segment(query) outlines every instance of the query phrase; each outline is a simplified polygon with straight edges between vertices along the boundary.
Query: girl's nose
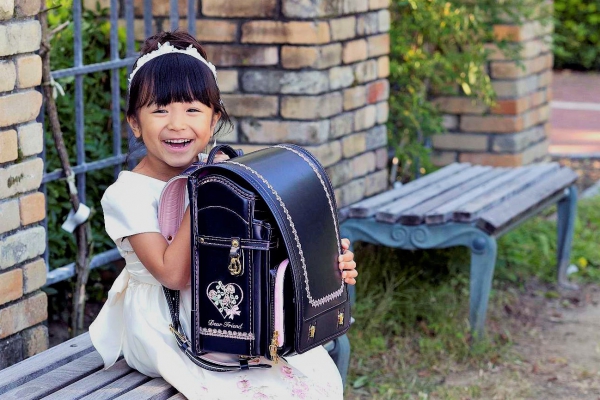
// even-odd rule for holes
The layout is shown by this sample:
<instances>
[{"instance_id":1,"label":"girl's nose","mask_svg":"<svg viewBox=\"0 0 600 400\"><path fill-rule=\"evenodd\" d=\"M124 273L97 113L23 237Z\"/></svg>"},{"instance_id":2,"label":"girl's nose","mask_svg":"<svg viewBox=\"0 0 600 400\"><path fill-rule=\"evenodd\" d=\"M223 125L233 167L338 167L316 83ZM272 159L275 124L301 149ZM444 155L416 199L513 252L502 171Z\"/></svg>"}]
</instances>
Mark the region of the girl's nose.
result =
<instances>
[{"instance_id":1,"label":"girl's nose","mask_svg":"<svg viewBox=\"0 0 600 400\"><path fill-rule=\"evenodd\" d=\"M184 116L178 115L175 113L173 113L170 118L167 127L169 130L176 131L180 131L185 129L186 125Z\"/></svg>"}]
</instances>

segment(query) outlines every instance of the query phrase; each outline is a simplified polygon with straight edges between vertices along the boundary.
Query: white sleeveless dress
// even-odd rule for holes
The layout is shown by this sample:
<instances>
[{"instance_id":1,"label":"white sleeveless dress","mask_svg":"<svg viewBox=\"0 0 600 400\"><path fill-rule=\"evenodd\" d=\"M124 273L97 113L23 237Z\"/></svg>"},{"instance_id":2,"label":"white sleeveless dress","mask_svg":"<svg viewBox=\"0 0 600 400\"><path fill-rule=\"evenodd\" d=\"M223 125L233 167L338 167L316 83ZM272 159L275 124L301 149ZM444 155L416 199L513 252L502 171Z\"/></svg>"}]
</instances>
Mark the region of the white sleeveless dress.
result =
<instances>
[{"instance_id":1,"label":"white sleeveless dress","mask_svg":"<svg viewBox=\"0 0 600 400\"><path fill-rule=\"evenodd\" d=\"M151 377L162 377L189 399L228 399L343 399L341 378L335 364L322 346L301 355L287 357L287 362L281 361L275 365L264 358L261 362L273 364L269 370L255 370L225 373L212 372L196 366L181 351L168 327L171 321L166 301L159 283L144 266L133 251L127 237L138 233L159 232L157 212L160 194L166 183L147 176L123 170L115 183L108 187L101 201L104 213L106 230L126 262L126 267L117 278L108 294L108 299L89 330L93 345L103 358L106 368L112 366L122 354L131 367ZM188 286L181 294L180 314L183 327L190 336L190 316L191 292ZM232 356L223 354L214 356L229 360Z\"/></svg>"}]
</instances>

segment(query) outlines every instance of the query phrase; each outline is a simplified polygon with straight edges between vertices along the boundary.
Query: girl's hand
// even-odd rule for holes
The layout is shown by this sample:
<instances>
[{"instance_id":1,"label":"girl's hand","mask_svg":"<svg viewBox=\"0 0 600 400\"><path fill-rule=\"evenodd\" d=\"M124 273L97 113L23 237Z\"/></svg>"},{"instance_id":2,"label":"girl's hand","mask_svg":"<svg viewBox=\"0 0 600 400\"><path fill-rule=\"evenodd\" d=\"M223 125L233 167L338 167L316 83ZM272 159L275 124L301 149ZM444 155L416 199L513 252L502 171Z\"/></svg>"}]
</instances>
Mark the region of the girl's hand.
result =
<instances>
[{"instance_id":1,"label":"girl's hand","mask_svg":"<svg viewBox=\"0 0 600 400\"><path fill-rule=\"evenodd\" d=\"M228 160L230 157L225 154L221 151L219 151L215 156L214 162L220 162Z\"/></svg>"},{"instance_id":2,"label":"girl's hand","mask_svg":"<svg viewBox=\"0 0 600 400\"><path fill-rule=\"evenodd\" d=\"M342 240L342 244L343 254L339 258L339 267L342 272L342 277L344 278L344 282L352 285L356 284L356 278L358 274L356 270L356 264L354 260L354 253L348 250L350 246L350 241L346 237Z\"/></svg>"}]
</instances>

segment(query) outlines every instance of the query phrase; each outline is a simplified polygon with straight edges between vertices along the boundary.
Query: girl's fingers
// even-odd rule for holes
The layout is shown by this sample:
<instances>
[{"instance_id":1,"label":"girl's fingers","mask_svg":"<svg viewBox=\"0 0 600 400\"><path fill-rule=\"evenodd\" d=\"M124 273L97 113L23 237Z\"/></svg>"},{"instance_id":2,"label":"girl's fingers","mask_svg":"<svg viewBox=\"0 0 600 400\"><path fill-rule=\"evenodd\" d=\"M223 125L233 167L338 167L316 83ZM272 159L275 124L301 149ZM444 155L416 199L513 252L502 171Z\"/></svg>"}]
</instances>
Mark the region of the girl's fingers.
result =
<instances>
[{"instance_id":1,"label":"girl's fingers","mask_svg":"<svg viewBox=\"0 0 600 400\"><path fill-rule=\"evenodd\" d=\"M338 259L339 262L348 262L353 261L354 257L354 253L348 250L346 250Z\"/></svg>"},{"instance_id":2,"label":"girl's fingers","mask_svg":"<svg viewBox=\"0 0 600 400\"><path fill-rule=\"evenodd\" d=\"M348 262L342 262L338 265L342 271L342 277L345 283L352 285L356 285L356 279L354 279L358 276L358 272L356 269L356 264L353 260Z\"/></svg>"},{"instance_id":3,"label":"girl's fingers","mask_svg":"<svg viewBox=\"0 0 600 400\"><path fill-rule=\"evenodd\" d=\"M354 253L348 250L350 247L350 240L346 238L342 238L341 243L342 247L344 250L343 254L339 256L339 267L342 272L342 277L346 284L355 285L357 280L355 279L358 275L358 271L356 271L356 264L354 260Z\"/></svg>"},{"instance_id":4,"label":"girl's fingers","mask_svg":"<svg viewBox=\"0 0 600 400\"><path fill-rule=\"evenodd\" d=\"M225 154L221 151L219 151L215 156L215 160L216 162L220 162L225 161L229 159L229 156Z\"/></svg>"},{"instance_id":5,"label":"girl's fingers","mask_svg":"<svg viewBox=\"0 0 600 400\"><path fill-rule=\"evenodd\" d=\"M358 271L354 269L352 270L346 270L342 272L342 277L345 279L352 278L356 278L358 275Z\"/></svg>"},{"instance_id":6,"label":"girl's fingers","mask_svg":"<svg viewBox=\"0 0 600 400\"><path fill-rule=\"evenodd\" d=\"M344 271L355 270L356 268L356 264L354 261L350 261L348 262L341 262L339 265L340 270Z\"/></svg>"}]
</instances>

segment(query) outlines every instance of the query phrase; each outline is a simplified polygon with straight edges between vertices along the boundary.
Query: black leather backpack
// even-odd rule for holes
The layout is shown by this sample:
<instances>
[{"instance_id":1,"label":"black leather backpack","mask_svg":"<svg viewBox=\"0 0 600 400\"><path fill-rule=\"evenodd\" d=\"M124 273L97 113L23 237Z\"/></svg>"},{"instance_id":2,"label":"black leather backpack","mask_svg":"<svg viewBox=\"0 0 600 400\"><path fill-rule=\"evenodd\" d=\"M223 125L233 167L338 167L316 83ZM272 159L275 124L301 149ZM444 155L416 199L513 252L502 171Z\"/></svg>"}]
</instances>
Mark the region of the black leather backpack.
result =
<instances>
[{"instance_id":1,"label":"black leather backpack","mask_svg":"<svg viewBox=\"0 0 600 400\"><path fill-rule=\"evenodd\" d=\"M345 333L350 326L350 307L347 289L338 266L338 258L342 251L333 188L326 173L314 156L302 148L294 145L278 145L241 156L232 147L222 145L214 147L205 163L196 163L181 175L170 180L162 193L159 208L161 232L169 242L175 236L184 212L185 186L189 196L192 225L192 336L188 339L179 322L179 292L164 288L172 317L171 328L181 349L199 366L214 371L231 371L249 368L269 368L270 364L260 363L260 355L276 362L280 357L305 352ZM227 353L239 356L237 362L220 362L209 353ZM230 157L229 161L213 163L217 151L222 151Z\"/></svg>"}]
</instances>

